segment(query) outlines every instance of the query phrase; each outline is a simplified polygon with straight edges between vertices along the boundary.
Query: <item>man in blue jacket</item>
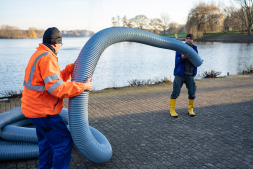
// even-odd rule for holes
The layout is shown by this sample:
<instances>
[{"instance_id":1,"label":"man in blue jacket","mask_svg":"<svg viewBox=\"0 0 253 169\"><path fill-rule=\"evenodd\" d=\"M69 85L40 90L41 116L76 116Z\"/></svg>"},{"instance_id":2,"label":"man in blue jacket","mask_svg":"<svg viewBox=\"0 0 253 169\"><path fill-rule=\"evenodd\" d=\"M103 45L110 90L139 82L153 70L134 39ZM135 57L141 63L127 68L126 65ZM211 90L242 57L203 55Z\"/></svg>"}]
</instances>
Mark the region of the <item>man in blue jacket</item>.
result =
<instances>
[{"instance_id":1,"label":"man in blue jacket","mask_svg":"<svg viewBox=\"0 0 253 169\"><path fill-rule=\"evenodd\" d=\"M196 89L196 85L194 79L194 77L197 73L197 68L190 62L188 58L191 57L187 54L182 54L178 52L176 52L175 65L174 74L175 78L173 84L173 91L170 98L170 113L172 117L177 117L178 115L175 111L175 106L177 97L180 95L181 88L183 84L184 83L185 83L188 90L189 101L189 105L188 112L190 116L194 116L195 114L193 111L194 102ZM193 42L194 38L193 34L187 34L186 39L186 44L190 45L198 54L197 46L193 45Z\"/></svg>"}]
</instances>

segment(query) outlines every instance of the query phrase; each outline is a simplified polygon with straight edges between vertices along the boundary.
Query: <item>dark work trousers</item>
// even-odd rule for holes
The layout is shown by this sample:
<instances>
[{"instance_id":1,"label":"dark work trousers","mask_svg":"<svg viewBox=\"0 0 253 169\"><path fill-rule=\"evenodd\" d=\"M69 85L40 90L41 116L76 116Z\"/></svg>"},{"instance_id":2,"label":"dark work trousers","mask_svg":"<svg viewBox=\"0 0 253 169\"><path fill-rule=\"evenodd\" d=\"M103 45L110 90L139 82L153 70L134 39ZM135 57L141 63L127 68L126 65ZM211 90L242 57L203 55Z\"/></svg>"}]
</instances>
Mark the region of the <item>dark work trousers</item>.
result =
<instances>
[{"instance_id":1,"label":"dark work trousers","mask_svg":"<svg viewBox=\"0 0 253 169\"><path fill-rule=\"evenodd\" d=\"M66 125L60 115L51 115L44 118L30 118L31 122L35 125L38 139L39 151L39 169L49 169L53 167L55 169L68 169L69 167L70 162L71 158L71 152L73 144L71 136L69 130L68 130Z\"/></svg>"},{"instance_id":2,"label":"dark work trousers","mask_svg":"<svg viewBox=\"0 0 253 169\"><path fill-rule=\"evenodd\" d=\"M188 98L191 99L195 99L196 86L194 78L194 76L184 75L186 76L180 76L176 75L173 83L173 91L171 95L171 99L176 99L180 94L183 83L187 84L186 85L187 90L188 88Z\"/></svg>"}]
</instances>

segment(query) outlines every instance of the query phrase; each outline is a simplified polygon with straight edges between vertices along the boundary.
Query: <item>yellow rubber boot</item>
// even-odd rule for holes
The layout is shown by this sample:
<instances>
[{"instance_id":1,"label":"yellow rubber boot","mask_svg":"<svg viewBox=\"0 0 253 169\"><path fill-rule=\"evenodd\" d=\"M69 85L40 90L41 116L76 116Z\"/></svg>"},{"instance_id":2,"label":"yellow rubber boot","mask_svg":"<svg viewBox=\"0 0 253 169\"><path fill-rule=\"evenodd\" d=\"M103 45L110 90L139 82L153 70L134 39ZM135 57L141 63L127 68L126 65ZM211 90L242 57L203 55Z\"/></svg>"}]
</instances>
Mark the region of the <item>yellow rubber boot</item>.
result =
<instances>
[{"instance_id":1,"label":"yellow rubber boot","mask_svg":"<svg viewBox=\"0 0 253 169\"><path fill-rule=\"evenodd\" d=\"M193 99L189 99L189 106L188 111L190 116L195 116L195 113L193 111L194 104L194 100Z\"/></svg>"},{"instance_id":2,"label":"yellow rubber boot","mask_svg":"<svg viewBox=\"0 0 253 169\"><path fill-rule=\"evenodd\" d=\"M175 109L176 99L170 99L170 113L172 117L177 117L178 115L175 111Z\"/></svg>"}]
</instances>

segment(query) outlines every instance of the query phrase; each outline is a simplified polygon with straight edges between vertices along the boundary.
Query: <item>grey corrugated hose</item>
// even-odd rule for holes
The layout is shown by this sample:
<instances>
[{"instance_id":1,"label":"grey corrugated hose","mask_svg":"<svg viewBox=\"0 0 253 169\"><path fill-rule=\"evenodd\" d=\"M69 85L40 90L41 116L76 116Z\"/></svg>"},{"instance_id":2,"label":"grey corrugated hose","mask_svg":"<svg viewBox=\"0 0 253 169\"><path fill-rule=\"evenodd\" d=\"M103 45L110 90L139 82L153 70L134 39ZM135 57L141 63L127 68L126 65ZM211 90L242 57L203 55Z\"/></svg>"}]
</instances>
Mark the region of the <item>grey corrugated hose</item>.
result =
<instances>
[{"instance_id":1,"label":"grey corrugated hose","mask_svg":"<svg viewBox=\"0 0 253 169\"><path fill-rule=\"evenodd\" d=\"M122 27L115 27L102 30L91 37L82 49L78 57L73 74L72 81L83 82L89 77L92 76L99 59L104 50L109 46L116 43L125 41L141 43L160 48L175 50L181 53L188 54L190 55L189 60L197 67L201 65L202 61L198 54L189 46L180 41L141 30L132 28ZM112 149L110 144L104 135L94 128L89 126L88 115L88 108L89 92L85 91L79 95L69 99L69 110L63 109L61 115L66 122L69 119L69 126L72 138L76 146L85 157L94 162L99 163L107 162L112 157ZM5 159L30 158L34 158L38 156L38 147L36 143L37 141L35 130L31 128L26 130L22 125L27 125L28 122L22 114L20 107L7 112L0 114L0 137L10 141L19 141L13 143L5 141L0 141L0 160ZM19 133L24 133L23 136L19 136L17 137L14 131L18 129Z\"/></svg>"}]
</instances>

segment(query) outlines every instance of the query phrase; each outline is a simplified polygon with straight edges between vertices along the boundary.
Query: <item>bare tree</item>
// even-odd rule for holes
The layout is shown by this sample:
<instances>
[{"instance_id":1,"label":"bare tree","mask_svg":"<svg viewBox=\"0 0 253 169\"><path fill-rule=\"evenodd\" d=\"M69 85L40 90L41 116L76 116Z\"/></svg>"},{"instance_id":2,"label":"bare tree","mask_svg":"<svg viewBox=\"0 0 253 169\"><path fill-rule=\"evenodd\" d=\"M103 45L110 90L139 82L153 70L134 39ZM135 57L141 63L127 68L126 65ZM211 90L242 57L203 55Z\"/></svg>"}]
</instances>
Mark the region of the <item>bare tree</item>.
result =
<instances>
[{"instance_id":1,"label":"bare tree","mask_svg":"<svg viewBox=\"0 0 253 169\"><path fill-rule=\"evenodd\" d=\"M42 38L44 34L45 30L41 29L35 29L35 31L37 35L38 38Z\"/></svg>"},{"instance_id":2,"label":"bare tree","mask_svg":"<svg viewBox=\"0 0 253 169\"><path fill-rule=\"evenodd\" d=\"M133 28L135 28L135 18L130 18L128 23L128 27Z\"/></svg>"},{"instance_id":3,"label":"bare tree","mask_svg":"<svg viewBox=\"0 0 253 169\"><path fill-rule=\"evenodd\" d=\"M253 23L253 0L236 0L234 1L241 5L241 12L238 12L239 17L240 17L246 26L247 28L248 35L251 35L251 30Z\"/></svg>"},{"instance_id":4,"label":"bare tree","mask_svg":"<svg viewBox=\"0 0 253 169\"><path fill-rule=\"evenodd\" d=\"M121 24L120 25L121 20L120 16L117 16L117 25L120 26Z\"/></svg>"},{"instance_id":5,"label":"bare tree","mask_svg":"<svg viewBox=\"0 0 253 169\"><path fill-rule=\"evenodd\" d=\"M247 29L247 20L245 20L245 17L243 9L240 9L238 10L233 13L236 18L240 20L240 24L237 25L241 25L241 31L243 35L245 29L246 31Z\"/></svg>"},{"instance_id":6,"label":"bare tree","mask_svg":"<svg viewBox=\"0 0 253 169\"><path fill-rule=\"evenodd\" d=\"M119 26L121 25L125 27L128 27L140 29L154 32L155 33L160 33L161 30L165 31L164 32L168 29L169 25L169 18L167 14L163 13L161 18L154 18L150 20L147 16L143 15L136 15L135 17L128 19L127 16L123 16L122 18L118 17L120 16L112 17L112 26ZM163 19L163 20L161 19L162 17ZM181 26L180 28L182 28Z\"/></svg>"},{"instance_id":7,"label":"bare tree","mask_svg":"<svg viewBox=\"0 0 253 169\"><path fill-rule=\"evenodd\" d=\"M119 26L116 18L114 17L113 16L111 22L112 20L112 26L115 27Z\"/></svg>"},{"instance_id":8,"label":"bare tree","mask_svg":"<svg viewBox=\"0 0 253 169\"><path fill-rule=\"evenodd\" d=\"M223 15L219 7L216 6L212 4L208 5L203 3L200 3L199 5L192 9L188 15L188 17L186 25L186 30L195 34L199 37L202 36L203 31L205 33L208 31L221 31L223 27Z\"/></svg>"},{"instance_id":9,"label":"bare tree","mask_svg":"<svg viewBox=\"0 0 253 169\"><path fill-rule=\"evenodd\" d=\"M129 19L128 20L126 16L123 16L122 20L123 26L124 27L131 27Z\"/></svg>"},{"instance_id":10,"label":"bare tree","mask_svg":"<svg viewBox=\"0 0 253 169\"><path fill-rule=\"evenodd\" d=\"M185 32L185 25L179 24L178 27L178 32L182 32L180 33Z\"/></svg>"},{"instance_id":11,"label":"bare tree","mask_svg":"<svg viewBox=\"0 0 253 169\"><path fill-rule=\"evenodd\" d=\"M25 31L23 31L16 27L7 25L2 25L1 27L0 34L1 32L0 37L1 38L11 39L26 38L26 34Z\"/></svg>"},{"instance_id":12,"label":"bare tree","mask_svg":"<svg viewBox=\"0 0 253 169\"><path fill-rule=\"evenodd\" d=\"M29 28L28 31L28 38L32 38L31 39L37 38L37 35L35 31L35 28Z\"/></svg>"},{"instance_id":13,"label":"bare tree","mask_svg":"<svg viewBox=\"0 0 253 169\"><path fill-rule=\"evenodd\" d=\"M224 30L226 31L230 31L230 30L234 31L237 30L241 30L242 34L245 28L246 30L245 23L244 24L243 19L242 10L237 10L233 7L227 7L229 8L225 8L224 11L225 16L224 23Z\"/></svg>"},{"instance_id":14,"label":"bare tree","mask_svg":"<svg viewBox=\"0 0 253 169\"><path fill-rule=\"evenodd\" d=\"M181 25L175 22L173 22L169 24L169 27L168 32L171 33L177 33L179 29L180 26Z\"/></svg>"},{"instance_id":15,"label":"bare tree","mask_svg":"<svg viewBox=\"0 0 253 169\"><path fill-rule=\"evenodd\" d=\"M134 27L138 29L143 29L141 30L146 29L149 27L149 22L150 22L148 18L149 17L147 17L144 15L139 15L135 16L136 17L130 19L130 26L133 27Z\"/></svg>"},{"instance_id":16,"label":"bare tree","mask_svg":"<svg viewBox=\"0 0 253 169\"><path fill-rule=\"evenodd\" d=\"M167 13L163 13L161 14L162 28L165 36L165 32L169 27L169 21L170 19L168 14Z\"/></svg>"},{"instance_id":17,"label":"bare tree","mask_svg":"<svg viewBox=\"0 0 253 169\"><path fill-rule=\"evenodd\" d=\"M157 18L153 18L155 19L151 19L150 22L151 29L152 29L154 33L159 33L159 32L162 28L162 23L161 19Z\"/></svg>"}]
</instances>

